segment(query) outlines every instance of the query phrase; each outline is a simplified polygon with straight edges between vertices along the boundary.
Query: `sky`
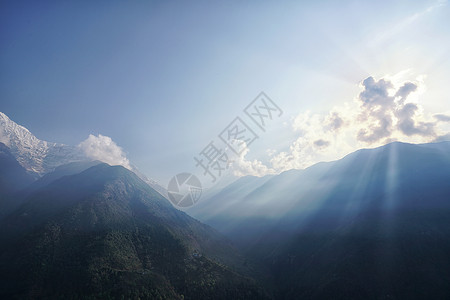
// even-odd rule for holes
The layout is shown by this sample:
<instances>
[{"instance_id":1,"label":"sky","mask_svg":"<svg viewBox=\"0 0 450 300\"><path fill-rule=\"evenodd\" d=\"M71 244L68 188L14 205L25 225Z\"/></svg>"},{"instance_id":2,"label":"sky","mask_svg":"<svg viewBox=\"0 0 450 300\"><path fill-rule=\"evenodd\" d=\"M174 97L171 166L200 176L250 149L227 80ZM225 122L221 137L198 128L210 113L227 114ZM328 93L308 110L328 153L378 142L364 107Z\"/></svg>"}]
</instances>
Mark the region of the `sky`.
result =
<instances>
[{"instance_id":1,"label":"sky","mask_svg":"<svg viewBox=\"0 0 450 300\"><path fill-rule=\"evenodd\" d=\"M305 168L317 162L338 159L358 149L376 147L392 141L419 143L450 139L450 4L445 1L242 1L167 1L1 1L0 9L0 111L27 128L40 139L79 146L97 158L106 150L110 161L128 166L132 162L141 172L165 185L178 172L198 173L203 181L214 181L193 158L201 159L211 142L228 157L228 171L237 176L274 174L294 168ZM279 109L267 120L263 131L244 110L262 91ZM219 137L238 116L257 137L254 141L233 140L241 146L237 154Z\"/></svg>"}]
</instances>

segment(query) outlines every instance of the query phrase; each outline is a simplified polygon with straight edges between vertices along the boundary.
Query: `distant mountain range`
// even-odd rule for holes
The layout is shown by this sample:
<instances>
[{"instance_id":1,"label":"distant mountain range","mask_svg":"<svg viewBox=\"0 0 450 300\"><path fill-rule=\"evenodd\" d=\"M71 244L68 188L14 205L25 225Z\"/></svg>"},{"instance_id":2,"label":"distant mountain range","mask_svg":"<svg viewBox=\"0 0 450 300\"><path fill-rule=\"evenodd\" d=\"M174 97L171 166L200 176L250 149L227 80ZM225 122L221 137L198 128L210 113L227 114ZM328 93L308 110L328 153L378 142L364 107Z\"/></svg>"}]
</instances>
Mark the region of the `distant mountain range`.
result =
<instances>
[{"instance_id":1,"label":"distant mountain range","mask_svg":"<svg viewBox=\"0 0 450 300\"><path fill-rule=\"evenodd\" d=\"M245 176L189 210L191 215L216 228L238 244L252 260L265 267L268 278L265 286L272 286L278 299L447 299L450 295L450 142L416 145L395 142L379 148L357 151L338 161L318 164L304 170L291 170L276 176L258 178Z\"/></svg>"},{"instance_id":2,"label":"distant mountain range","mask_svg":"<svg viewBox=\"0 0 450 300\"><path fill-rule=\"evenodd\" d=\"M78 156L76 148L42 142L2 114L0 118L0 230L0 299L450 299L450 142L414 145L396 142L374 149L359 150L338 161L318 164L304 170L291 170L280 174L263 177L243 177L209 195L184 213L174 208L164 196L166 190L150 182L135 169L131 171L121 166L112 166Z\"/></svg>"},{"instance_id":3,"label":"distant mountain range","mask_svg":"<svg viewBox=\"0 0 450 300\"><path fill-rule=\"evenodd\" d=\"M392 210L398 209L406 205L424 206L433 204L434 200L412 202L411 195L423 194L426 190L428 196L438 193L438 196L446 196L450 186L446 184L449 174L450 142L444 142L418 145L396 142L374 149L365 149L357 151L340 160L326 163L319 163L304 170L290 170L275 176L256 177L250 176L242 177L185 211L201 220L210 223L226 232L243 220L258 218L275 221L294 218L297 222L304 217L308 217L316 211L320 212L324 209L346 210L349 214L358 213L369 205L367 198L377 197L378 201L374 203L379 209ZM449 203L444 201L437 206Z\"/></svg>"}]
</instances>

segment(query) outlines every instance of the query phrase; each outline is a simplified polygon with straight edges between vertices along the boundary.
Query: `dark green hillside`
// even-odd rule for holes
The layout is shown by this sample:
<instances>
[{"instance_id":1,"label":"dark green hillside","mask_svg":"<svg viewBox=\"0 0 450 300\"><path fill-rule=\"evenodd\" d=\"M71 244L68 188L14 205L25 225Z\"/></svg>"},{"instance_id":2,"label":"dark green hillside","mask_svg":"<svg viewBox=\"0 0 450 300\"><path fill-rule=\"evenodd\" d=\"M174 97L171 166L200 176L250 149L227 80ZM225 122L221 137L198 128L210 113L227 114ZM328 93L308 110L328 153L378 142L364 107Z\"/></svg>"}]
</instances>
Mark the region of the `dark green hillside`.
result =
<instances>
[{"instance_id":1,"label":"dark green hillside","mask_svg":"<svg viewBox=\"0 0 450 300\"><path fill-rule=\"evenodd\" d=\"M28 197L25 204L1 222L2 238L0 261L0 296L9 298L32 299L38 298L91 299L138 299L238 299L265 298L262 290L250 279L241 274L248 273L243 260L229 243L213 230L172 207L160 194L153 190L135 175L122 167L112 167L102 163L76 175L64 177L37 191Z\"/></svg>"}]
</instances>

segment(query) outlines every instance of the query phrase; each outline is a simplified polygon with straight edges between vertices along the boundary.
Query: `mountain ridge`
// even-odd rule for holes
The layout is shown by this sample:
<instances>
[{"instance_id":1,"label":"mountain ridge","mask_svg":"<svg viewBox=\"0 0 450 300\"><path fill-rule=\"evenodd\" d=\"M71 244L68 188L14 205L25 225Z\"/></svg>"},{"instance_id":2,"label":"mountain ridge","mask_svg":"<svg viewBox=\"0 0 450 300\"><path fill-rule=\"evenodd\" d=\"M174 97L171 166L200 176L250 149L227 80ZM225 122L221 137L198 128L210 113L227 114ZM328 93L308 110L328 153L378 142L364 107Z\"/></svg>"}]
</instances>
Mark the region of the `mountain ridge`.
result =
<instances>
[{"instance_id":1,"label":"mountain ridge","mask_svg":"<svg viewBox=\"0 0 450 300\"><path fill-rule=\"evenodd\" d=\"M129 291L141 297L153 297L159 294L176 299L211 298L224 298L235 297L247 293L248 298L265 298L265 294L247 274L245 262L229 242L208 226L175 209L167 200L132 172L121 166L111 166L100 163L77 174L62 177L32 193L20 208L0 222L2 242L0 247L1 291L6 295L20 295L25 298L74 297L130 296ZM43 282L50 282L61 276L59 286L48 286ZM113 283L118 280L124 286L118 291L114 291ZM39 285L41 290L34 290L34 285ZM64 261L69 258L73 260L69 263ZM31 268L31 273L22 271ZM80 289L86 284L89 289ZM162 286L154 285L159 281Z\"/></svg>"},{"instance_id":2,"label":"mountain ridge","mask_svg":"<svg viewBox=\"0 0 450 300\"><path fill-rule=\"evenodd\" d=\"M216 209L209 214L201 209L195 217L219 230L236 243L249 259L267 268L268 278L264 285L273 285L276 299L423 299L428 298L445 299L450 296L450 262L448 254L450 250L450 142L414 145L396 142L374 149L363 149L348 155L342 159L331 163L321 163L304 170L291 170L274 177L260 185L254 184L255 189L247 192L236 200L234 193L226 192L208 204Z\"/></svg>"}]
</instances>

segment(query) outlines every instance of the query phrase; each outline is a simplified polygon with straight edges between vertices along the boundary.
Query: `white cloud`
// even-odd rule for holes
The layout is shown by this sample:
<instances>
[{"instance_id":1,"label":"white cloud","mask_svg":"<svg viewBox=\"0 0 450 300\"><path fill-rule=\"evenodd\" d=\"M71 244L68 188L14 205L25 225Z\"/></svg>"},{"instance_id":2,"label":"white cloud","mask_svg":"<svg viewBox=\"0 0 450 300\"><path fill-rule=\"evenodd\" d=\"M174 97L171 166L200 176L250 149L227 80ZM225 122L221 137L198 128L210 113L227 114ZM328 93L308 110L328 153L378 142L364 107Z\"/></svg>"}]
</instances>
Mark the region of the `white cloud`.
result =
<instances>
[{"instance_id":1,"label":"white cloud","mask_svg":"<svg viewBox=\"0 0 450 300\"><path fill-rule=\"evenodd\" d=\"M358 140L370 144L378 142L386 143L389 140L404 140L408 137L414 137L414 142L427 142L433 140L436 136L436 130L437 122L430 116L424 113L422 108L418 103L414 103L409 100L410 95L418 89L418 83L406 82L402 83L400 87L396 87L391 81L383 79L377 81L372 77L368 77L362 84L363 89L358 98L360 105L360 117L366 122L362 122L365 126L360 129L357 136Z\"/></svg>"},{"instance_id":2,"label":"white cloud","mask_svg":"<svg viewBox=\"0 0 450 300\"><path fill-rule=\"evenodd\" d=\"M434 115L434 118L438 120L438 121L445 122L450 122L450 114L438 114Z\"/></svg>"},{"instance_id":3,"label":"white cloud","mask_svg":"<svg viewBox=\"0 0 450 300\"><path fill-rule=\"evenodd\" d=\"M346 122L345 121L341 115L336 111L332 111L325 120L325 124L329 130L333 131L334 132L338 132L342 126L344 126Z\"/></svg>"},{"instance_id":4,"label":"white cloud","mask_svg":"<svg viewBox=\"0 0 450 300\"><path fill-rule=\"evenodd\" d=\"M330 142L322 139L321 139L314 141L314 147L315 145L318 149L322 149L328 147L330 144Z\"/></svg>"},{"instance_id":5,"label":"white cloud","mask_svg":"<svg viewBox=\"0 0 450 300\"><path fill-rule=\"evenodd\" d=\"M298 114L291 123L292 130L297 136L286 150L276 149L266 149L270 161L266 164L256 159L252 161L245 159L249 151L247 147L233 164L234 174L238 176L251 175L260 176L277 173L292 169L303 169L321 161L331 161L339 159L348 154L362 148L377 147L395 141L414 143L424 143L449 139L450 133L450 113L432 114L425 112L420 103L420 96L425 90L423 75L413 80L405 80L407 74L409 78L411 74L405 71L391 77L387 76L378 80L372 77L366 78L360 85L361 91L352 102L347 102L342 105L334 107L327 113L319 114L308 111Z\"/></svg>"},{"instance_id":6,"label":"white cloud","mask_svg":"<svg viewBox=\"0 0 450 300\"><path fill-rule=\"evenodd\" d=\"M272 157L277 151L274 149L267 149L266 152L269 157Z\"/></svg>"},{"instance_id":7,"label":"white cloud","mask_svg":"<svg viewBox=\"0 0 450 300\"><path fill-rule=\"evenodd\" d=\"M92 159L101 161L107 163L111 165L121 165L126 168L131 169L130 163L121 147L118 146L110 137L101 135L95 136L91 134L88 138L79 144L78 147L84 152L86 156Z\"/></svg>"},{"instance_id":8,"label":"white cloud","mask_svg":"<svg viewBox=\"0 0 450 300\"><path fill-rule=\"evenodd\" d=\"M249 175L256 176L260 177L268 174L272 174L277 173L272 169L263 164L261 161L255 159L253 160L247 160L246 157L250 150L249 149L245 142L241 141L243 149L238 158L232 161L232 168L234 176L244 176Z\"/></svg>"},{"instance_id":9,"label":"white cloud","mask_svg":"<svg viewBox=\"0 0 450 300\"><path fill-rule=\"evenodd\" d=\"M438 140L448 139L449 133L443 125L450 119L447 114L432 115L424 111L418 100L417 95L424 91L422 76L413 82L393 80L388 77L376 80L372 77L366 78L361 84L362 90L352 103L346 103L341 106L335 107L327 114L314 114L309 111L299 114L292 123L292 128L298 135L297 139L292 142L288 150L279 153L271 158L271 169L280 172L291 169L298 169L305 168L317 162L335 160L361 148L380 146L393 141L399 141L415 143L423 143Z\"/></svg>"}]
</instances>

